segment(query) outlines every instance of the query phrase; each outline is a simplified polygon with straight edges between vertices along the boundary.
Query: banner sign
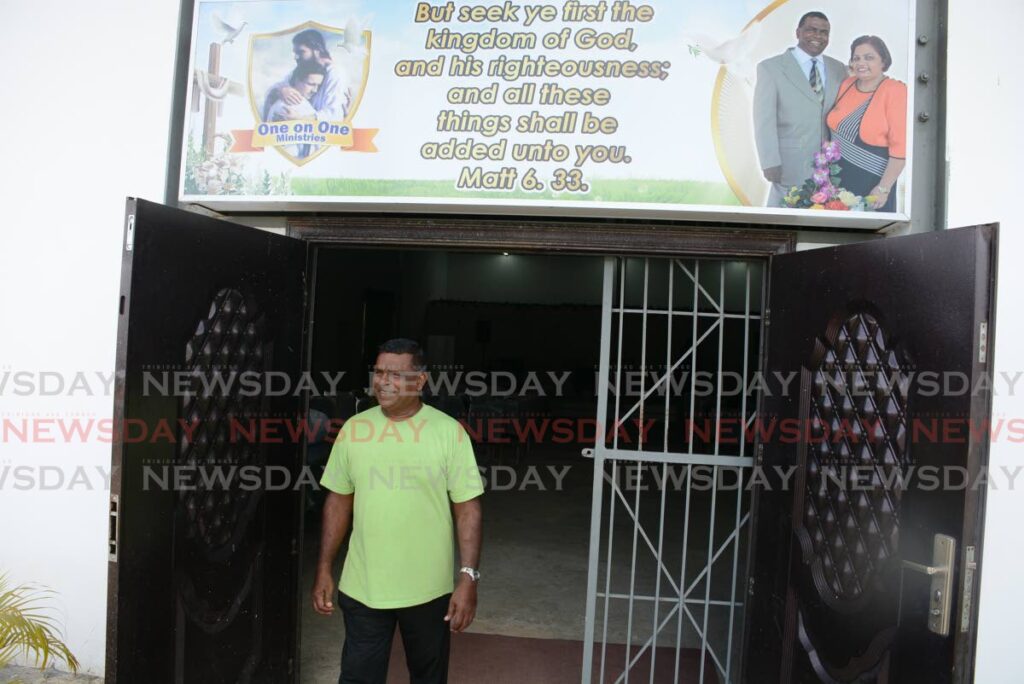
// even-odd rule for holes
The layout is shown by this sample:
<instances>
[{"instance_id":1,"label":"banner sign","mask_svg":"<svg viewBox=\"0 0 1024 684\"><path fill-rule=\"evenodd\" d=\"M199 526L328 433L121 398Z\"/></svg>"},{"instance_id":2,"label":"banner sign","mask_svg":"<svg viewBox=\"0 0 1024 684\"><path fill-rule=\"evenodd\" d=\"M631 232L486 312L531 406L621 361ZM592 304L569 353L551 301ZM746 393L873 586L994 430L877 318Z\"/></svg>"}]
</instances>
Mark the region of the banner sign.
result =
<instances>
[{"instance_id":1,"label":"banner sign","mask_svg":"<svg viewBox=\"0 0 1024 684\"><path fill-rule=\"evenodd\" d=\"M326 205L427 210L713 218L848 227L873 227L910 218L913 2L810 0L676 0L672 2L597 0L438 2L346 0L197 0L194 17L180 199L221 209L324 210Z\"/></svg>"}]
</instances>

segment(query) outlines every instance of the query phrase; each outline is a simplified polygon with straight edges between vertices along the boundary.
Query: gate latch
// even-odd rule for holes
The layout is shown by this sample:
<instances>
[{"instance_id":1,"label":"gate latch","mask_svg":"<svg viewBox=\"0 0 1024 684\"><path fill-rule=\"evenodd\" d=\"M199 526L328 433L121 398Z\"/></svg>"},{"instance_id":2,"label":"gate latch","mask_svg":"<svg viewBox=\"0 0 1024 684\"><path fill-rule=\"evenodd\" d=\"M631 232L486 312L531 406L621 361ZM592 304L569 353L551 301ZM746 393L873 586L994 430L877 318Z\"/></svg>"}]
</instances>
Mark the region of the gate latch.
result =
<instances>
[{"instance_id":1,"label":"gate latch","mask_svg":"<svg viewBox=\"0 0 1024 684\"><path fill-rule=\"evenodd\" d=\"M956 554L956 541L952 536L937 533L934 538L932 566L925 565L906 560L902 561L902 569L920 572L931 577L928 618L928 628L931 632L947 637L950 633L950 624L952 605L952 593L953 571Z\"/></svg>"}]
</instances>

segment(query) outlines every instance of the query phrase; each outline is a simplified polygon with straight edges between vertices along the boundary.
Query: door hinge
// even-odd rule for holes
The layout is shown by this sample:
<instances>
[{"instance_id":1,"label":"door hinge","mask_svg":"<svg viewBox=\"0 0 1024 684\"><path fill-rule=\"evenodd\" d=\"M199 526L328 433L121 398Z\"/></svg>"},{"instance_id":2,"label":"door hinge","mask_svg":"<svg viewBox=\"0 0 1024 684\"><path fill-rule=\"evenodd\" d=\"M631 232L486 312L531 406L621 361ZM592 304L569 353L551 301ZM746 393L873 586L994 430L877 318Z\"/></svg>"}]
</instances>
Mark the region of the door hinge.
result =
<instances>
[{"instance_id":1,"label":"door hinge","mask_svg":"<svg viewBox=\"0 0 1024 684\"><path fill-rule=\"evenodd\" d=\"M135 214L130 214L127 218L125 251L133 251L135 232Z\"/></svg>"},{"instance_id":2,"label":"door hinge","mask_svg":"<svg viewBox=\"0 0 1024 684\"><path fill-rule=\"evenodd\" d=\"M117 562L118 558L119 517L119 495L111 493L109 501L108 522L108 541L107 539L108 560L112 562Z\"/></svg>"},{"instance_id":3,"label":"door hinge","mask_svg":"<svg viewBox=\"0 0 1024 684\"><path fill-rule=\"evenodd\" d=\"M748 578L748 595L753 597L754 593L755 581L753 576Z\"/></svg>"},{"instance_id":4,"label":"door hinge","mask_svg":"<svg viewBox=\"0 0 1024 684\"><path fill-rule=\"evenodd\" d=\"M291 555L298 555L298 543L297 538L291 538Z\"/></svg>"},{"instance_id":5,"label":"door hinge","mask_svg":"<svg viewBox=\"0 0 1024 684\"><path fill-rule=\"evenodd\" d=\"M964 569L963 590L963 598L960 628L960 633L967 633L970 629L972 605L973 581L977 566L976 557L976 546L968 546L965 548L966 560Z\"/></svg>"},{"instance_id":6,"label":"door hinge","mask_svg":"<svg viewBox=\"0 0 1024 684\"><path fill-rule=\"evenodd\" d=\"M987 351L988 339L987 321L982 321L979 326L978 358L978 364L985 364L987 360Z\"/></svg>"},{"instance_id":7,"label":"door hinge","mask_svg":"<svg viewBox=\"0 0 1024 684\"><path fill-rule=\"evenodd\" d=\"M756 451L756 463L759 467L763 465L764 457L764 449L763 444L758 444Z\"/></svg>"},{"instance_id":8,"label":"door hinge","mask_svg":"<svg viewBox=\"0 0 1024 684\"><path fill-rule=\"evenodd\" d=\"M293 658L289 658L287 662L287 673L289 674L293 674L294 672L294 660Z\"/></svg>"},{"instance_id":9,"label":"door hinge","mask_svg":"<svg viewBox=\"0 0 1024 684\"><path fill-rule=\"evenodd\" d=\"M765 327L770 326L771 318L771 312L770 308L765 308L763 315L763 324Z\"/></svg>"},{"instance_id":10,"label":"door hinge","mask_svg":"<svg viewBox=\"0 0 1024 684\"><path fill-rule=\"evenodd\" d=\"M308 311L310 299L310 293L309 280L305 271L304 270L302 274L303 300L303 310Z\"/></svg>"}]
</instances>

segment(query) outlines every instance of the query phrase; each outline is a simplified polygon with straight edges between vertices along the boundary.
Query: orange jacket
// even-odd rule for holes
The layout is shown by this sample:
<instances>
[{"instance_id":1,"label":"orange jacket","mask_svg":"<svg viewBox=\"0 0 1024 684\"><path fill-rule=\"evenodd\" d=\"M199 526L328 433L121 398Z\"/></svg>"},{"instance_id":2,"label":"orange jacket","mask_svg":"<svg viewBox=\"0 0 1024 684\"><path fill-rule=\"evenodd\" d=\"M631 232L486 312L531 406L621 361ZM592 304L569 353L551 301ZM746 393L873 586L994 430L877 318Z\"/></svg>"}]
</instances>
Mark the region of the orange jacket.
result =
<instances>
[{"instance_id":1,"label":"orange jacket","mask_svg":"<svg viewBox=\"0 0 1024 684\"><path fill-rule=\"evenodd\" d=\"M874 98L868 107L861 122L860 135L864 142L870 145L888 148L890 157L905 159L907 138L906 133L907 97L907 86L900 81L887 77L880 84L874 94ZM860 92L855 85L856 78L851 77L844 80L840 86L838 99L826 118L829 128L835 131L843 119L870 97L871 93Z\"/></svg>"}]
</instances>

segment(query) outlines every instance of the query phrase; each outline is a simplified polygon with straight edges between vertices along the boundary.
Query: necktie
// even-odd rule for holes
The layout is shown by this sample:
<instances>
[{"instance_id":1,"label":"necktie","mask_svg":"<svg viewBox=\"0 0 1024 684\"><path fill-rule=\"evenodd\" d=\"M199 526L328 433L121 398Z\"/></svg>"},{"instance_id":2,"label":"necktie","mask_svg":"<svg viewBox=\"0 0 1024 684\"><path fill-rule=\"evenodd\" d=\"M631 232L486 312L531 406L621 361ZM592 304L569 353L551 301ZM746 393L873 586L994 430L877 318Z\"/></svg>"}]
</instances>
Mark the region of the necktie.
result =
<instances>
[{"instance_id":1,"label":"necktie","mask_svg":"<svg viewBox=\"0 0 1024 684\"><path fill-rule=\"evenodd\" d=\"M822 86L817 66L817 58L812 58L811 68L809 76L809 83L812 90L817 94L821 94Z\"/></svg>"}]
</instances>

